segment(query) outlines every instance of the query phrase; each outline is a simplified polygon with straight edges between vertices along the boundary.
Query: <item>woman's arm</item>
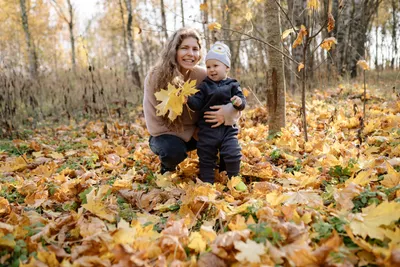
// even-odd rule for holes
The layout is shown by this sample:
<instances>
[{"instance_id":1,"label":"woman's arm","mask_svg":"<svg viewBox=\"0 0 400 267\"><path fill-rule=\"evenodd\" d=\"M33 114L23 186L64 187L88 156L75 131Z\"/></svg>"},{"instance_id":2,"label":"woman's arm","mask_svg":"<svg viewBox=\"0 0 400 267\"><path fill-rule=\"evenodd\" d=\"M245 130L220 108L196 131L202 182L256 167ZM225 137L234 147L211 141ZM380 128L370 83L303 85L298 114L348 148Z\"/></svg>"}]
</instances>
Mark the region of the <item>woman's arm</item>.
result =
<instances>
[{"instance_id":1,"label":"woman's arm","mask_svg":"<svg viewBox=\"0 0 400 267\"><path fill-rule=\"evenodd\" d=\"M211 123L216 123L210 127L214 128L219 126L223 124L226 125L232 125L236 124L241 115L241 112L237 110L233 107L232 103L229 103L225 105L219 105L211 106L210 108L216 110L214 111L208 111L204 113L204 117L206 122Z\"/></svg>"}]
</instances>

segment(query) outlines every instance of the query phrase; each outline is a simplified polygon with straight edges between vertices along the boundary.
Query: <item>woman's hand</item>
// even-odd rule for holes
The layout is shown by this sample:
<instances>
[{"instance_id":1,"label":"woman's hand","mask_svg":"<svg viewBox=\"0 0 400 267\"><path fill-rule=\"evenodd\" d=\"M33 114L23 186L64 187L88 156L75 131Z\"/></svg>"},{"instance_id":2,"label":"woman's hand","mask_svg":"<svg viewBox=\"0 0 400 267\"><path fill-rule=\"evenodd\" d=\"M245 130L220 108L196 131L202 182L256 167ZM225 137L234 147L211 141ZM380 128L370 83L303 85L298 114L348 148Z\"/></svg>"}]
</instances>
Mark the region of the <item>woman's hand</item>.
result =
<instances>
[{"instance_id":1,"label":"woman's hand","mask_svg":"<svg viewBox=\"0 0 400 267\"><path fill-rule=\"evenodd\" d=\"M204 117L206 122L209 123L216 123L211 126L213 128L214 128L219 126L223 124L225 120L224 117L223 105L214 105L216 106L211 106L210 109L216 110L214 111L208 111L204 113Z\"/></svg>"}]
</instances>

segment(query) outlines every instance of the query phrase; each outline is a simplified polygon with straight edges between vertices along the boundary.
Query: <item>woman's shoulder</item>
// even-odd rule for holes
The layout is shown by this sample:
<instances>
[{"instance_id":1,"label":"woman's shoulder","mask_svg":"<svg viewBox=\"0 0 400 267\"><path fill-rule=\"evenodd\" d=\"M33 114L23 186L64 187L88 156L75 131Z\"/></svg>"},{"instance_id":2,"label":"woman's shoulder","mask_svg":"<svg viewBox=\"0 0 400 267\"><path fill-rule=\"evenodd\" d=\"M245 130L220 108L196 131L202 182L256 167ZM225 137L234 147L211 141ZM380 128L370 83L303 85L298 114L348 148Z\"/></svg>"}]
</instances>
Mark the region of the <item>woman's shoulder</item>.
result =
<instances>
[{"instance_id":1,"label":"woman's shoulder","mask_svg":"<svg viewBox=\"0 0 400 267\"><path fill-rule=\"evenodd\" d=\"M154 74L154 70L153 69L149 71L145 77L144 82L144 89L147 90L154 90L155 84Z\"/></svg>"},{"instance_id":2,"label":"woman's shoulder","mask_svg":"<svg viewBox=\"0 0 400 267\"><path fill-rule=\"evenodd\" d=\"M197 84L198 84L203 81L206 77L207 76L206 69L205 67L199 66L195 66L190 75L190 79L195 80L197 80Z\"/></svg>"}]
</instances>

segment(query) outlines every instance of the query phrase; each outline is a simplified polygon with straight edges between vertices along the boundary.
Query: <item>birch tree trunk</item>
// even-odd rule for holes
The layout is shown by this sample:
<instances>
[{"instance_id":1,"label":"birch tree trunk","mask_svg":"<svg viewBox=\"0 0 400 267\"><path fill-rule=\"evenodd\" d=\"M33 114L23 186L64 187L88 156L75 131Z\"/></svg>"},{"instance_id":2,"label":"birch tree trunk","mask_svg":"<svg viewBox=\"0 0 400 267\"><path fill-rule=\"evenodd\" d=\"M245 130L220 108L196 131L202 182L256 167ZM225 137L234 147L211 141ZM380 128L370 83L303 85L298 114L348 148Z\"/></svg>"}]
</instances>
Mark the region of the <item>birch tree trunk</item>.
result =
<instances>
[{"instance_id":1,"label":"birch tree trunk","mask_svg":"<svg viewBox=\"0 0 400 267\"><path fill-rule=\"evenodd\" d=\"M396 57L398 53L397 38L397 28L398 24L397 17L397 11L399 4L398 0L392 0L391 5L392 3L392 17L393 21L392 30L392 40L394 49L393 54L391 61L391 65L392 71L395 67L395 63Z\"/></svg>"},{"instance_id":2,"label":"birch tree trunk","mask_svg":"<svg viewBox=\"0 0 400 267\"><path fill-rule=\"evenodd\" d=\"M285 92L286 94L283 59L283 56L267 46L267 56L268 60L267 77L268 81L267 96L267 103L269 115L269 134L273 134L280 131L282 127L285 127L286 116L285 99ZM281 50L282 50L280 25L280 13L279 8L276 2L281 0L266 0L265 4L266 22L265 26L266 28L266 36L267 42Z\"/></svg>"},{"instance_id":3,"label":"birch tree trunk","mask_svg":"<svg viewBox=\"0 0 400 267\"><path fill-rule=\"evenodd\" d=\"M183 0L180 1L181 7L181 11L182 23L182 27L185 27L184 11L184 9Z\"/></svg>"},{"instance_id":4,"label":"birch tree trunk","mask_svg":"<svg viewBox=\"0 0 400 267\"><path fill-rule=\"evenodd\" d=\"M166 43L168 39L167 27L166 20L166 18L164 4L164 0L161 0L160 3L161 7L161 11L162 25L164 35L165 39Z\"/></svg>"},{"instance_id":5,"label":"birch tree trunk","mask_svg":"<svg viewBox=\"0 0 400 267\"><path fill-rule=\"evenodd\" d=\"M29 71L32 77L36 79L38 72L37 74L38 68L37 55L34 47L29 28L28 16L26 8L26 0L20 0L21 14L22 26L24 31L25 37L29 58Z\"/></svg>"},{"instance_id":6,"label":"birch tree trunk","mask_svg":"<svg viewBox=\"0 0 400 267\"><path fill-rule=\"evenodd\" d=\"M123 46L124 62L125 66L124 70L125 76L127 73L128 68L129 70L129 59L127 43L127 37L125 25L125 21L124 10L122 2L122 0L119 0L120 15L121 17L122 24L123 42Z\"/></svg>"},{"instance_id":7,"label":"birch tree trunk","mask_svg":"<svg viewBox=\"0 0 400 267\"><path fill-rule=\"evenodd\" d=\"M70 16L65 15L64 8L65 6L59 2L55 0L52 0L53 5L55 8L59 16L67 23L69 32L71 49L71 61L72 69L75 74L76 70L76 51L75 46L74 25L75 27L74 20L74 8L73 8L71 0L66 0L68 9L68 15Z\"/></svg>"},{"instance_id":8,"label":"birch tree trunk","mask_svg":"<svg viewBox=\"0 0 400 267\"><path fill-rule=\"evenodd\" d=\"M69 16L68 26L70 35L71 51L71 55L72 69L75 74L76 71L76 58L75 45L74 26L74 12L71 0L67 0Z\"/></svg>"},{"instance_id":9,"label":"birch tree trunk","mask_svg":"<svg viewBox=\"0 0 400 267\"><path fill-rule=\"evenodd\" d=\"M133 21L132 8L131 0L125 0L125 2L127 10L128 18L126 27L127 31L127 38L128 52L129 66L129 70L131 77L132 83L139 88L141 87L140 75L139 74L138 67L135 61L134 56L134 42L132 34L132 25Z\"/></svg>"}]
</instances>

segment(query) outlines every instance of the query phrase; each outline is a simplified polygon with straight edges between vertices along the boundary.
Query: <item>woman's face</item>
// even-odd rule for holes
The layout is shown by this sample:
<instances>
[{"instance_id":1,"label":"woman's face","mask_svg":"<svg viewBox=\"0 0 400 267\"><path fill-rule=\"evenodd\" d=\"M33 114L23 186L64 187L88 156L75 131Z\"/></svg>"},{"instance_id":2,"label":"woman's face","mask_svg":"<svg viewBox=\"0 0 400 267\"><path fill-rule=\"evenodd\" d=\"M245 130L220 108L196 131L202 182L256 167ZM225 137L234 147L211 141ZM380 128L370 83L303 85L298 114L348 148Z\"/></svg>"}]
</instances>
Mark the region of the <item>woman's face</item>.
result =
<instances>
[{"instance_id":1,"label":"woman's face","mask_svg":"<svg viewBox=\"0 0 400 267\"><path fill-rule=\"evenodd\" d=\"M177 56L177 64L178 62L180 72L183 73L187 71L188 70L192 70L198 62L200 58L200 48L197 39L192 37L188 37L183 40L181 44L178 48L176 58Z\"/></svg>"}]
</instances>

